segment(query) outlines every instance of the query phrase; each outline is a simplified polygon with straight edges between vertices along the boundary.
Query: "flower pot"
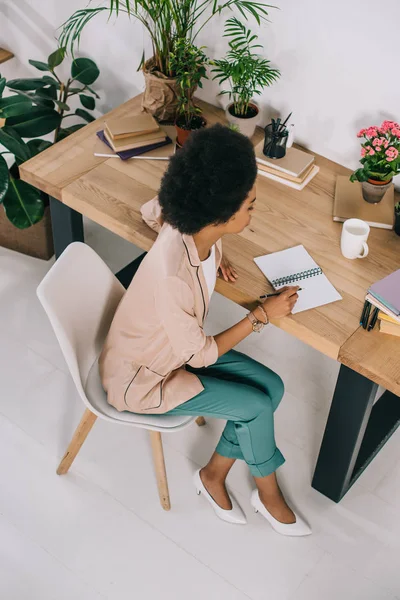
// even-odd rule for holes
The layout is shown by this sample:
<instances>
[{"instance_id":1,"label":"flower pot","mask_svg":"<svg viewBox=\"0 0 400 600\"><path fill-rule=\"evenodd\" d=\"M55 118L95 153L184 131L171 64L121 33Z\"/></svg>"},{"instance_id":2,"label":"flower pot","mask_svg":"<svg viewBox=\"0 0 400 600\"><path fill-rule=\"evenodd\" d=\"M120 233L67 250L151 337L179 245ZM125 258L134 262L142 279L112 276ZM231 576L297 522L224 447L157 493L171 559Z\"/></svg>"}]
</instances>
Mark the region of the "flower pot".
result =
<instances>
[{"instance_id":1,"label":"flower pot","mask_svg":"<svg viewBox=\"0 0 400 600\"><path fill-rule=\"evenodd\" d=\"M375 204L380 202L385 194L392 184L392 180L388 181L379 181L371 179L366 182L362 182L362 191L363 197L366 202Z\"/></svg>"},{"instance_id":2,"label":"flower pot","mask_svg":"<svg viewBox=\"0 0 400 600\"><path fill-rule=\"evenodd\" d=\"M395 212L394 229L395 233L400 236L400 212Z\"/></svg>"},{"instance_id":3,"label":"flower pot","mask_svg":"<svg viewBox=\"0 0 400 600\"><path fill-rule=\"evenodd\" d=\"M237 126L240 132L248 137L252 137L255 131L259 118L259 110L255 103L250 103L249 106L248 116L238 117L233 112L234 105L232 103L227 107L225 112L228 122Z\"/></svg>"},{"instance_id":4,"label":"flower pot","mask_svg":"<svg viewBox=\"0 0 400 600\"><path fill-rule=\"evenodd\" d=\"M206 127L207 123L204 117L200 116L197 116L192 119L191 125L192 125L190 129L180 126L183 124L178 119L175 124L176 129L177 133L176 143L178 148L182 147L192 132L202 128Z\"/></svg>"},{"instance_id":5,"label":"flower pot","mask_svg":"<svg viewBox=\"0 0 400 600\"><path fill-rule=\"evenodd\" d=\"M155 69L155 62L154 57L144 63L143 71L145 82L145 89L142 100L142 108L154 116L158 121L165 122L174 122L176 118L177 108L178 104L177 95L178 86L175 78L167 76ZM197 86L192 89L192 95L196 92Z\"/></svg>"},{"instance_id":6,"label":"flower pot","mask_svg":"<svg viewBox=\"0 0 400 600\"><path fill-rule=\"evenodd\" d=\"M12 224L8 219L3 208L0 205L0 246L37 258L48 260L53 256L54 252L50 210L49 206L45 207L44 216L41 221L26 229L19 229Z\"/></svg>"}]
</instances>

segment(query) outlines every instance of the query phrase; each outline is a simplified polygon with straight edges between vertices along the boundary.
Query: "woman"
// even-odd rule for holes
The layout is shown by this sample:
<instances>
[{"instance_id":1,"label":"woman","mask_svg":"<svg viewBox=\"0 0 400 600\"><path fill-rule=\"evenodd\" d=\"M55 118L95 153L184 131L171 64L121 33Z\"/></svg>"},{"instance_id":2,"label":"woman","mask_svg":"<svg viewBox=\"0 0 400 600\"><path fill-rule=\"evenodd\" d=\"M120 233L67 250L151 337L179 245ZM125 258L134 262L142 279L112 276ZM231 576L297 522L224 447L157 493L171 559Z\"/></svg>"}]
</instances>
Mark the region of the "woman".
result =
<instances>
[{"instance_id":1,"label":"woman","mask_svg":"<svg viewBox=\"0 0 400 600\"><path fill-rule=\"evenodd\" d=\"M221 256L221 239L225 234L241 232L250 222L256 198L255 184L257 169L253 146L246 137L219 124L192 134L183 151L172 157L162 181L159 196L142 207L143 220L160 234L144 259L117 310L100 359L100 373L110 404L120 411L204 416L227 419L227 423L218 445L208 464L194 474L194 482L198 493L202 492L220 518L233 523L247 523L242 510L226 489L224 480L236 459L246 460L257 487L252 494L251 503L280 534L297 536L311 533L309 526L288 507L278 485L275 472L285 461L275 444L273 415L283 395L283 382L275 372L232 348L251 333L262 329L270 318L279 318L290 314L297 299L296 287L287 287L280 295L268 299L234 326L215 336L206 336L203 327L218 269L225 279L234 282L238 275Z\"/></svg>"}]
</instances>

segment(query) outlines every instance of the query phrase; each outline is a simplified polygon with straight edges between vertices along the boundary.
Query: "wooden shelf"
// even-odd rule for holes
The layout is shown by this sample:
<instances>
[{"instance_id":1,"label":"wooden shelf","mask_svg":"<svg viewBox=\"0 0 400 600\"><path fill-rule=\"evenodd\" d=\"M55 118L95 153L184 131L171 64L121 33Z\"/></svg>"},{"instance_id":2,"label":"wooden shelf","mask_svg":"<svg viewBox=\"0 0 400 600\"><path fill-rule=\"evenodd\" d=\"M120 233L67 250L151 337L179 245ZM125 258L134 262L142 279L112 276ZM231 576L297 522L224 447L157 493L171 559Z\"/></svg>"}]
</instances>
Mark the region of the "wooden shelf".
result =
<instances>
[{"instance_id":1,"label":"wooden shelf","mask_svg":"<svg viewBox=\"0 0 400 600\"><path fill-rule=\"evenodd\" d=\"M0 48L0 64L5 62L13 58L14 54L7 50L3 48Z\"/></svg>"}]
</instances>

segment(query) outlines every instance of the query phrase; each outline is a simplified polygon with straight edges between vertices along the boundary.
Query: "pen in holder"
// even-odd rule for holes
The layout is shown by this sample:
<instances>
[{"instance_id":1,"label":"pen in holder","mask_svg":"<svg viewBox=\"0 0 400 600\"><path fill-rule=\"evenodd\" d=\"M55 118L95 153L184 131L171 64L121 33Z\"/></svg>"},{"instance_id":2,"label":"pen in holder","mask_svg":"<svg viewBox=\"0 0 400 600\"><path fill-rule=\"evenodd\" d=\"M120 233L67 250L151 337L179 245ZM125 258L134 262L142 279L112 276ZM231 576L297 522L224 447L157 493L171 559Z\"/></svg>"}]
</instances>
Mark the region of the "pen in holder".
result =
<instances>
[{"instance_id":1,"label":"pen in holder","mask_svg":"<svg viewBox=\"0 0 400 600\"><path fill-rule=\"evenodd\" d=\"M269 158L274 159L279 159L284 157L286 153L286 149L291 147L293 140L293 124L287 127L278 124L281 122L273 119L271 124L267 125L264 129L265 135L263 154Z\"/></svg>"}]
</instances>

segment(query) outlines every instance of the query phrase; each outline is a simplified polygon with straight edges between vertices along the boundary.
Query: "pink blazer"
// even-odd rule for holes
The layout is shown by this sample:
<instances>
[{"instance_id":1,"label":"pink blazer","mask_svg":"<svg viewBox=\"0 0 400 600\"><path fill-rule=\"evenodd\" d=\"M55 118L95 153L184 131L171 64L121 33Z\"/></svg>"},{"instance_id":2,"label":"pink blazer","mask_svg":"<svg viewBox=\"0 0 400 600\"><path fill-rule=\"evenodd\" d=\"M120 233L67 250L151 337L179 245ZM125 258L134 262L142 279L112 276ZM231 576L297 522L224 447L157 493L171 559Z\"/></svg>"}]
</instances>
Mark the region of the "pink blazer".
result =
<instances>
[{"instance_id":1,"label":"pink blazer","mask_svg":"<svg viewBox=\"0 0 400 600\"><path fill-rule=\"evenodd\" d=\"M196 367L205 367L214 363L218 357L217 344L212 336L206 336L203 330L204 321L208 311L209 301L207 286L193 238L180 233L167 224L160 225L161 210L156 197L142 206L142 217L147 224L160 234L144 259L117 309L99 360L101 380L110 404L120 411L126 410L139 413L164 413L185 402L202 391L203 387L198 377L184 368L186 364ZM216 243L216 271L221 261L221 241Z\"/></svg>"}]
</instances>

